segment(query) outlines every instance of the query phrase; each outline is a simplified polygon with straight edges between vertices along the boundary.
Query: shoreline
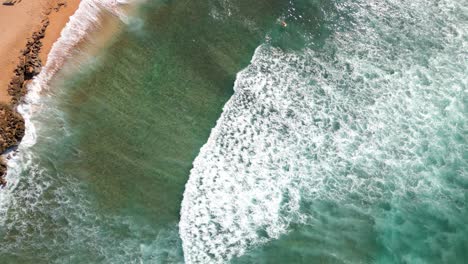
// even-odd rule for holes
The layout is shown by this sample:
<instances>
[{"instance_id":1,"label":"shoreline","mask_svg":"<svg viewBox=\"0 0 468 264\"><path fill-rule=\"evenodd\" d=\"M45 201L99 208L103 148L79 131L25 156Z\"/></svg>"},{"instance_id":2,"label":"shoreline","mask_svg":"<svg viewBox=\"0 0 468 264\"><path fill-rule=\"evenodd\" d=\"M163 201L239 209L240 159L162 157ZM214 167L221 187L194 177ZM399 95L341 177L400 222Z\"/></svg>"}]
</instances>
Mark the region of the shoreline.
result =
<instances>
[{"instance_id":1,"label":"shoreline","mask_svg":"<svg viewBox=\"0 0 468 264\"><path fill-rule=\"evenodd\" d=\"M4 154L18 145L25 134L25 122L23 117L17 112L16 108L22 101L27 91L27 87L33 78L41 72L42 67L46 62L53 45L59 38L62 30L78 8L81 0L48 0L20 1L2 1L2 3L13 2L13 5L0 5L0 32L2 32L2 42L0 46L0 98L0 154ZM7 170L6 162L2 156L0 162L0 188L4 187L7 183L4 177Z\"/></svg>"}]
</instances>

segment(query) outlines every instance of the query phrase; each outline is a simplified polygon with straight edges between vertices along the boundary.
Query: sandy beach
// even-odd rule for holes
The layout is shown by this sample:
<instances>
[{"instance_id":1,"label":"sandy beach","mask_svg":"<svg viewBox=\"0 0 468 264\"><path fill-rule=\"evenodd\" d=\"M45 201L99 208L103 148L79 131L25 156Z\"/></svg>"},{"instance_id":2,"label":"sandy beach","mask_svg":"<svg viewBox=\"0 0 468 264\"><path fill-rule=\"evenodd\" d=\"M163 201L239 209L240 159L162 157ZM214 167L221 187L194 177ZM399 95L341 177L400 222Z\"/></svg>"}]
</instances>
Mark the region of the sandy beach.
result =
<instances>
[{"instance_id":1,"label":"sandy beach","mask_svg":"<svg viewBox=\"0 0 468 264\"><path fill-rule=\"evenodd\" d=\"M44 37L41 41L42 45L39 55L43 65L45 65L48 54L53 44L59 37L62 29L68 21L70 16L74 13L78 6L80 1L76 0L18 0L12 5L0 5L0 34L1 38L0 45L0 102L9 104L11 97L8 93L8 85L14 75L14 70L17 66L21 55L21 50L24 49L28 41L34 32L40 30L45 20L50 22L46 28Z\"/></svg>"}]
</instances>

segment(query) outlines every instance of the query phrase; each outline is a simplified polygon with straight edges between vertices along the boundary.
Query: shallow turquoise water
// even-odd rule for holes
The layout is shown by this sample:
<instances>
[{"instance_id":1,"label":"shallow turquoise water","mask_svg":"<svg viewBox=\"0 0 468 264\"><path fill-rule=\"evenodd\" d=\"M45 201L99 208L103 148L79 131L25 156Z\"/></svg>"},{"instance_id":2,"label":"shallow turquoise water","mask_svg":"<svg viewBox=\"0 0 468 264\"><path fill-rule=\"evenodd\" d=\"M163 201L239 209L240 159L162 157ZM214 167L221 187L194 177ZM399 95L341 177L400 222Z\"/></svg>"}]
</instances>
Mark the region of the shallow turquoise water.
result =
<instances>
[{"instance_id":1,"label":"shallow turquoise water","mask_svg":"<svg viewBox=\"0 0 468 264\"><path fill-rule=\"evenodd\" d=\"M148 1L98 57L78 64L73 75L66 74L54 82L41 103L46 106L33 117L37 130L37 144L18 154L19 165L11 170L19 180L0 216L0 263L396 263L463 263L467 258L468 184L466 142L467 29L466 4L454 1L295 1L212 1L203 2L185 1ZM283 19L288 24L285 29L279 25Z\"/></svg>"}]
</instances>

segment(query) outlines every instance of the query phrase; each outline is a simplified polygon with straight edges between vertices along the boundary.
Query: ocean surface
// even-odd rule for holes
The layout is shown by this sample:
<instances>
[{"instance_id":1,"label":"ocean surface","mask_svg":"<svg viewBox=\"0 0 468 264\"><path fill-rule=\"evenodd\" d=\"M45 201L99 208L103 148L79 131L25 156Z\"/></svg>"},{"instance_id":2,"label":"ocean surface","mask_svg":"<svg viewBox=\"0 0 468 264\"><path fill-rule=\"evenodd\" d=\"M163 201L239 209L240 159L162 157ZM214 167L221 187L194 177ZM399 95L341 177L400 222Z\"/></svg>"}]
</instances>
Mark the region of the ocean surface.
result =
<instances>
[{"instance_id":1,"label":"ocean surface","mask_svg":"<svg viewBox=\"0 0 468 264\"><path fill-rule=\"evenodd\" d=\"M8 187L0 191L0 263L261 263L466 263L468 259L468 154L467 148L468 22L468 2L452 0L335 0L259 1L235 0L150 0L136 4L137 10L129 13L122 0L84 0L52 51L47 65L31 85L26 102L19 109L27 120L27 135L9 162ZM91 49L99 43L99 28L104 31L108 20L113 20L115 33L103 49Z\"/></svg>"}]
</instances>

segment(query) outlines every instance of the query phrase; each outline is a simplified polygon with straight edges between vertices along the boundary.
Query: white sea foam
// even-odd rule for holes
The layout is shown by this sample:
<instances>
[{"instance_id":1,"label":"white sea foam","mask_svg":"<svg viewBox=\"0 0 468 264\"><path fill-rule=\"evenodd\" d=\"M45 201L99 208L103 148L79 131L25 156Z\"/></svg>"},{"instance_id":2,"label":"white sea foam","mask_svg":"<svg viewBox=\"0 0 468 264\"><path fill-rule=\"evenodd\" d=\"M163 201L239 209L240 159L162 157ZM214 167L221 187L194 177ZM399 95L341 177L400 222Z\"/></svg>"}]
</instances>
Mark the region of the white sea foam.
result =
<instances>
[{"instance_id":1,"label":"white sea foam","mask_svg":"<svg viewBox=\"0 0 468 264\"><path fill-rule=\"evenodd\" d=\"M59 38L53 45L46 64L39 75L35 77L28 87L28 92L25 98L25 102L18 107L18 112L24 117L26 129L25 134L16 152L8 159L8 172L6 176L8 183L7 187L0 192L0 224L4 219L4 215L8 209L8 206L12 197L11 192L13 192L21 178L21 172L26 168L32 168L31 159L33 154L29 149L36 143L38 126L40 126L39 122L34 121L35 114L48 106L43 104L42 97L49 88L49 83L53 77L64 65L67 60L74 54L74 50L81 41L85 40L89 33L99 29L101 20L104 13L114 15L120 18L124 22L128 20L126 15L122 8L122 1L112 0L82 0L77 10L63 29Z\"/></svg>"},{"instance_id":2,"label":"white sea foam","mask_svg":"<svg viewBox=\"0 0 468 264\"><path fill-rule=\"evenodd\" d=\"M464 199L464 190L441 183L440 171L445 163L462 162L463 145L455 142L466 129L465 105L468 70L467 38L468 22L464 19L468 6L457 1L411 1L388 0L384 1L346 1L336 4L336 14L325 14L325 23L333 23L334 32L321 49L306 48L298 52L287 52L264 44L256 50L250 65L238 75L234 87L235 93L225 106L223 113L194 163L182 202L180 229L186 263L222 263L287 232L291 223L313 224L317 215L306 210L305 205L320 201L339 201L364 211L378 203L414 195L424 203L437 196L441 200ZM336 17L344 14L350 18L336 21ZM461 177L468 177L464 170L456 172ZM451 207L445 207L447 214L453 213ZM326 17L334 17L334 21L326 21Z\"/></svg>"}]
</instances>

